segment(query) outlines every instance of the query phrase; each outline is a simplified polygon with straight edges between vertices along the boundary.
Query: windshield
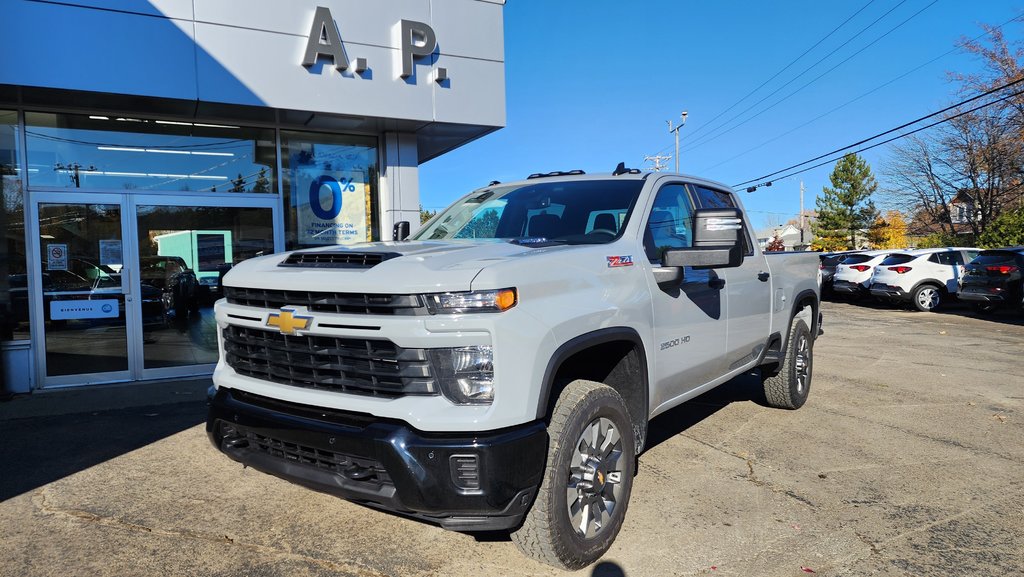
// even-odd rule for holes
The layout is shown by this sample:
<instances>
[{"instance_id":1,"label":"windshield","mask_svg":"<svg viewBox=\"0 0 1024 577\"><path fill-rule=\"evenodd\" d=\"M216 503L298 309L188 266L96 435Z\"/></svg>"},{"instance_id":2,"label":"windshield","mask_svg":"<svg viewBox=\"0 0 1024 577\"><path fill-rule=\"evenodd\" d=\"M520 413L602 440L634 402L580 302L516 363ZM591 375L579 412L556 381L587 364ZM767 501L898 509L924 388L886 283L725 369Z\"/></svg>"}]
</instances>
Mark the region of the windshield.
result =
<instances>
[{"instance_id":1,"label":"windshield","mask_svg":"<svg viewBox=\"0 0 1024 577\"><path fill-rule=\"evenodd\" d=\"M511 186L495 186L477 191L460 200L433 219L413 236L413 240L456 239L514 239L526 244L553 242L569 244L589 244L606 243L618 238L626 224L643 184L643 180L630 179L626 180L586 180L546 182L541 181Z\"/></svg>"}]
</instances>

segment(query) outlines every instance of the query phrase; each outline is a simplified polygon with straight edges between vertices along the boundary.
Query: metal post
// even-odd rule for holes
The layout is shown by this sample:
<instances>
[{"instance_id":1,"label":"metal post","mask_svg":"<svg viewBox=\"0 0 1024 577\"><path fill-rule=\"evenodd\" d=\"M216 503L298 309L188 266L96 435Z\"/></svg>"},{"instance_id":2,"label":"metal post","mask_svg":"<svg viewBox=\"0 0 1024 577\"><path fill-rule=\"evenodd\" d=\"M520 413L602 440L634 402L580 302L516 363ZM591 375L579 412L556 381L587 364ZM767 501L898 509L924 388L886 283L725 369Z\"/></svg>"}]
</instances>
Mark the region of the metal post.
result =
<instances>
[{"instance_id":1,"label":"metal post","mask_svg":"<svg viewBox=\"0 0 1024 577\"><path fill-rule=\"evenodd\" d=\"M686 110L681 113L681 123L677 126L673 126L672 120L666 121L670 132L674 133L675 141L675 172L679 174L679 131L685 124L688 113Z\"/></svg>"}]
</instances>

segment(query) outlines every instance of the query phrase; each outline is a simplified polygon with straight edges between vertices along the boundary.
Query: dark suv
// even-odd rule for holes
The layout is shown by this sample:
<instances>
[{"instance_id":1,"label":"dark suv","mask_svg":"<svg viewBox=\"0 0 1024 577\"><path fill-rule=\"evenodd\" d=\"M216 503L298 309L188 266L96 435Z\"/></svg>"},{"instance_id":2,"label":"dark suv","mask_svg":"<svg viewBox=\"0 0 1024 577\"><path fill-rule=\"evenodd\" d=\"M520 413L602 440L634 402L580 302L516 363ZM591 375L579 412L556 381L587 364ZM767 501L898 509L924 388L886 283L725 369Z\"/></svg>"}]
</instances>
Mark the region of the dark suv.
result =
<instances>
[{"instance_id":1,"label":"dark suv","mask_svg":"<svg viewBox=\"0 0 1024 577\"><path fill-rule=\"evenodd\" d=\"M982 251L977 257L965 266L965 272L959 286L958 297L965 301L972 302L978 312L989 312L1000 306L1021 307L1024 294L1024 247L1015 247Z\"/></svg>"},{"instance_id":2,"label":"dark suv","mask_svg":"<svg viewBox=\"0 0 1024 577\"><path fill-rule=\"evenodd\" d=\"M173 311L175 316L180 319L187 317L188 313L199 311L200 286L194 271L188 267L184 259L178 256L144 256L140 259L140 278L143 286L148 286L159 289L163 292L166 308Z\"/></svg>"},{"instance_id":3,"label":"dark suv","mask_svg":"<svg viewBox=\"0 0 1024 577\"><path fill-rule=\"evenodd\" d=\"M832 292L834 278L837 266L846 256L862 251L839 251L841 252L822 253L819 257L819 268L822 274L822 283L821 287L822 295L824 295Z\"/></svg>"}]
</instances>

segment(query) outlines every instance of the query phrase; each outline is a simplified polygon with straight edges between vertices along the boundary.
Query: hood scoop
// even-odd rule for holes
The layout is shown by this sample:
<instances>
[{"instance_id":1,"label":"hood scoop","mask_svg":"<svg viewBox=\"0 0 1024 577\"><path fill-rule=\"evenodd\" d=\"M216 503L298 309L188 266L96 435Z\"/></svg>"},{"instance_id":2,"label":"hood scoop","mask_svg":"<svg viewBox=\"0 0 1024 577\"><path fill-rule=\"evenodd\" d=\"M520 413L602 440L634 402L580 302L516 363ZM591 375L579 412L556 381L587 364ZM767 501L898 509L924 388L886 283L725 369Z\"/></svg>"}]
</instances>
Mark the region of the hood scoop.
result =
<instances>
[{"instance_id":1,"label":"hood scoop","mask_svg":"<svg viewBox=\"0 0 1024 577\"><path fill-rule=\"evenodd\" d=\"M327 252L311 251L309 252L294 252L284 261L278 265L284 267L319 268L343 268L368 269L387 260L403 256L399 253L385 252Z\"/></svg>"}]
</instances>

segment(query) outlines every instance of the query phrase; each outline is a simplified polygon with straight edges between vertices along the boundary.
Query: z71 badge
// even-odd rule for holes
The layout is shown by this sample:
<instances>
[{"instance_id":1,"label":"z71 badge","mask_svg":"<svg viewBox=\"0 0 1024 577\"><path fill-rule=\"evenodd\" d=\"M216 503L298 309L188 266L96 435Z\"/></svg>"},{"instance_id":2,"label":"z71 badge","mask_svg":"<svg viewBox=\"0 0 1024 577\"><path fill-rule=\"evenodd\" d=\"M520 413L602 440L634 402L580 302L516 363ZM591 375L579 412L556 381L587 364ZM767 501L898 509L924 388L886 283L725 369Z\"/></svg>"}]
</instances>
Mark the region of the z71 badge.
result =
<instances>
[{"instance_id":1,"label":"z71 badge","mask_svg":"<svg viewBox=\"0 0 1024 577\"><path fill-rule=\"evenodd\" d=\"M608 267L624 267L633 266L633 259L632 255L622 255L620 256L607 256Z\"/></svg>"}]
</instances>

